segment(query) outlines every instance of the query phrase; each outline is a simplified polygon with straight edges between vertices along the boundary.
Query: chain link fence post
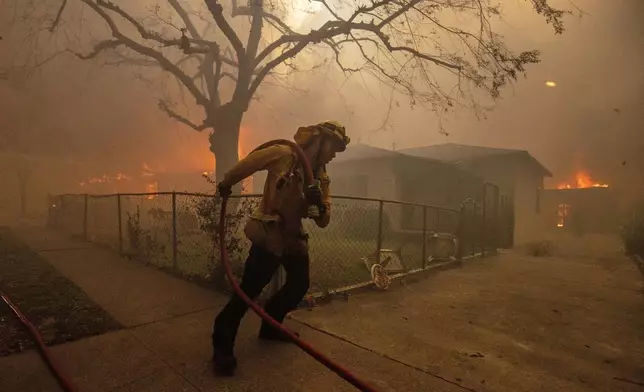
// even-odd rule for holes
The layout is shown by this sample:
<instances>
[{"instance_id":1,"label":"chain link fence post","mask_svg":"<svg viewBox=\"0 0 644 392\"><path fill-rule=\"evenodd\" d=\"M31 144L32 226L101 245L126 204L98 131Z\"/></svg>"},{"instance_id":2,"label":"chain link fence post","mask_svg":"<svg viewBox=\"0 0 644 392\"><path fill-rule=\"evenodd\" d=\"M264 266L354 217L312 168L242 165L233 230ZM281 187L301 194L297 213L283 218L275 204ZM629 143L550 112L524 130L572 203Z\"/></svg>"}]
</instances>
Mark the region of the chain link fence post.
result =
<instances>
[{"instance_id":1,"label":"chain link fence post","mask_svg":"<svg viewBox=\"0 0 644 392\"><path fill-rule=\"evenodd\" d=\"M500 190L497 184L494 187L494 200L493 198L494 206L494 239L493 243L494 247L494 252L497 252L500 246L499 236L500 218L499 204Z\"/></svg>"},{"instance_id":2,"label":"chain link fence post","mask_svg":"<svg viewBox=\"0 0 644 392\"><path fill-rule=\"evenodd\" d=\"M422 234L422 267L424 270L427 266L427 206L423 206L423 222L422 229L423 233Z\"/></svg>"},{"instance_id":3,"label":"chain link fence post","mask_svg":"<svg viewBox=\"0 0 644 392\"><path fill-rule=\"evenodd\" d=\"M463 251L466 243L465 236L465 218L466 211L465 202L461 204L459 212L459 219L457 224L456 233L457 240L456 259L458 263L461 263L463 259Z\"/></svg>"},{"instance_id":4,"label":"chain link fence post","mask_svg":"<svg viewBox=\"0 0 644 392\"><path fill-rule=\"evenodd\" d=\"M172 263L174 271L178 271L177 264L177 250L178 246L177 219L177 196L175 190L172 193L172 252Z\"/></svg>"},{"instance_id":5,"label":"chain link fence post","mask_svg":"<svg viewBox=\"0 0 644 392\"><path fill-rule=\"evenodd\" d=\"M381 260L382 239L383 223L383 215L384 203L381 199L379 202L378 219L378 228L376 242L376 263L379 264Z\"/></svg>"},{"instance_id":6,"label":"chain link fence post","mask_svg":"<svg viewBox=\"0 0 644 392\"><path fill-rule=\"evenodd\" d=\"M488 227L488 205L487 207L488 199L487 194L488 184L486 181L483 185L482 206L482 221L481 240L482 244L481 249L481 256L486 258L486 252L488 245L488 235L487 231Z\"/></svg>"}]
</instances>

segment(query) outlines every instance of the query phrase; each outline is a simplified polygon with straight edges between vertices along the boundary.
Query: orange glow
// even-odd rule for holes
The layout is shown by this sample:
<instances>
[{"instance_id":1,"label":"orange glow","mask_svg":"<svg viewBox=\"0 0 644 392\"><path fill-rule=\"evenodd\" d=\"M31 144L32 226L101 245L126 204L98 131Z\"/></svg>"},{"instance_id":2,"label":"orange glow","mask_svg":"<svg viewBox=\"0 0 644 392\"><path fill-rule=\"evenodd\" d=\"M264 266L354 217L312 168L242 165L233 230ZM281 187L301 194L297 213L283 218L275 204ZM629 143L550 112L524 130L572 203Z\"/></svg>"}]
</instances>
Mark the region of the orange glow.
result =
<instances>
[{"instance_id":1,"label":"orange glow","mask_svg":"<svg viewBox=\"0 0 644 392\"><path fill-rule=\"evenodd\" d=\"M564 227L566 219L570 213L570 205L566 204L559 204L558 207L558 212L557 210L558 216L557 227Z\"/></svg>"},{"instance_id":2,"label":"orange glow","mask_svg":"<svg viewBox=\"0 0 644 392\"><path fill-rule=\"evenodd\" d=\"M593 179L588 172L584 171L580 171L576 173L574 182L573 184L567 183L559 184L557 189L574 189L597 188L608 188L610 185L600 183Z\"/></svg>"},{"instance_id":3,"label":"orange glow","mask_svg":"<svg viewBox=\"0 0 644 392\"><path fill-rule=\"evenodd\" d=\"M177 143L175 151L167 157L148 160L140 163L140 168L128 173L132 176L118 173L114 175L107 174L96 176L78 181L79 186L86 187L97 184L114 184L123 180L134 181L129 187L139 192L145 187L145 193L151 193L158 192L158 186L155 182L157 176L161 174L178 173L201 173L215 179L214 174L216 166L216 160L209 148L208 138L202 138L193 142ZM237 150L239 159L244 158L254 148L252 138L251 128L245 126L240 128ZM247 190L246 183L252 180L248 180L244 182Z\"/></svg>"},{"instance_id":4,"label":"orange glow","mask_svg":"<svg viewBox=\"0 0 644 392\"><path fill-rule=\"evenodd\" d=\"M142 171L141 175L145 177L152 176L154 176L154 172L147 163L143 163L142 167Z\"/></svg>"},{"instance_id":5,"label":"orange glow","mask_svg":"<svg viewBox=\"0 0 644 392\"><path fill-rule=\"evenodd\" d=\"M158 192L158 182L152 182L154 183L149 183L145 185L146 190L145 193L151 193L150 195L146 196L146 198L150 200L155 198L157 196L152 193L156 193Z\"/></svg>"},{"instance_id":6,"label":"orange glow","mask_svg":"<svg viewBox=\"0 0 644 392\"><path fill-rule=\"evenodd\" d=\"M247 146L248 142L248 134L250 131L245 127L241 127L240 130L239 134L238 147L238 159L242 159L252 150Z\"/></svg>"},{"instance_id":7,"label":"orange glow","mask_svg":"<svg viewBox=\"0 0 644 392\"><path fill-rule=\"evenodd\" d=\"M125 180L131 180L131 178L124 174L119 173L115 175L109 175L105 174L99 177L93 177L83 181L80 181L79 184L81 186L92 184L105 184Z\"/></svg>"}]
</instances>

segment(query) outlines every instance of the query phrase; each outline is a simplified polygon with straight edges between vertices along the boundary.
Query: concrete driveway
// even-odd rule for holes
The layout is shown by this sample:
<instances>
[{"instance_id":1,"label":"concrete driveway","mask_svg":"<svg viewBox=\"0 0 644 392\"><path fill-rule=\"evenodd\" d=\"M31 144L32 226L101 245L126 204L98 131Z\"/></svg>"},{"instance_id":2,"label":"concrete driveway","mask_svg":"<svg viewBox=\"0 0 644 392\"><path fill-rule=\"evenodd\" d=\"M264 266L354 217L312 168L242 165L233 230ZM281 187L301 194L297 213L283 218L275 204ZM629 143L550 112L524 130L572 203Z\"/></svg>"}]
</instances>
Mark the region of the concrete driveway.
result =
<instances>
[{"instance_id":1,"label":"concrete driveway","mask_svg":"<svg viewBox=\"0 0 644 392\"><path fill-rule=\"evenodd\" d=\"M309 311L299 311L292 317L310 326L441 379L458 384L463 390L484 391L644 391L644 300L642 278L632 261L620 254L619 245L613 241L581 243L577 239L560 243L554 257L530 257L520 249L488 259L471 261L462 268L443 272L423 281L400 287L386 293L366 293L353 297L347 302L337 302Z\"/></svg>"}]
</instances>

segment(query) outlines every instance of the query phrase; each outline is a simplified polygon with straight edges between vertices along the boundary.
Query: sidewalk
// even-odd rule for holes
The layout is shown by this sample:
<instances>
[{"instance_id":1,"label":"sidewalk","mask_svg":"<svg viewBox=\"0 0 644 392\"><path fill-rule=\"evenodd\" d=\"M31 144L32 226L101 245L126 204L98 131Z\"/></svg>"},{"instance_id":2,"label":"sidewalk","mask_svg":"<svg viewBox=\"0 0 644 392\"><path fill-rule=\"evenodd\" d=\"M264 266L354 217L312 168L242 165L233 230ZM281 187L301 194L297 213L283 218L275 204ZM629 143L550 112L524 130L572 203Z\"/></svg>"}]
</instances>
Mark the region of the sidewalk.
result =
<instances>
[{"instance_id":1,"label":"sidewalk","mask_svg":"<svg viewBox=\"0 0 644 392\"><path fill-rule=\"evenodd\" d=\"M17 234L127 328L123 330L54 347L52 351L82 392L197 391L355 391L352 387L294 346L262 342L255 338L260 323L257 316L249 314L245 319L240 330L237 347L240 369L236 378L218 378L211 373L210 331L216 310L226 301L225 297L147 267L121 258L111 252L93 248L44 229L23 228L14 230ZM365 379L380 391L463 391L461 387L341 341L292 321L286 321L294 329L300 331L303 338ZM35 351L25 353L0 359L0 392L29 391L60 391Z\"/></svg>"}]
</instances>

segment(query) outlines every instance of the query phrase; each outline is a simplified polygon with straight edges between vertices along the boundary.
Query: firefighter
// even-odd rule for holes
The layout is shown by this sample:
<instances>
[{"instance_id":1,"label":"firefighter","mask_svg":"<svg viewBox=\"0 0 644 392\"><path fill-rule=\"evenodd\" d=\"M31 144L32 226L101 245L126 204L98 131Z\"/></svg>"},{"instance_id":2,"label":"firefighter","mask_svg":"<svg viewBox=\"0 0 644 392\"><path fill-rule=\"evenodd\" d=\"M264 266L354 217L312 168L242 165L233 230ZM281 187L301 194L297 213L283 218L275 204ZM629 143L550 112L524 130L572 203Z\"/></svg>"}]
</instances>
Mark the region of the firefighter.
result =
<instances>
[{"instance_id":1,"label":"firefighter","mask_svg":"<svg viewBox=\"0 0 644 392\"><path fill-rule=\"evenodd\" d=\"M277 144L254 151L230 169L218 186L219 195L230 195L232 186L261 170L268 170L262 199L259 207L253 214L244 229L245 234L252 244L245 264L240 286L250 299L255 299L270 281L279 267L283 266L287 274L285 284L265 305L265 311L278 322L282 323L286 315L298 305L309 289L309 266L308 235L302 226L302 218L313 219L317 226L323 228L329 224L331 211L329 187L330 181L325 167L339 152L343 152L350 141L343 126L335 121L329 121L318 124L299 128L294 136L294 140L302 149L308 158L317 182L312 186L303 186L304 179L302 168L297 162L296 155L289 146ZM228 303L215 318L212 337L214 366L216 371L224 375L232 375L238 365L233 348L239 325L249 306L237 295L233 294ZM288 337L263 321L259 333L260 340L287 341Z\"/></svg>"}]
</instances>

